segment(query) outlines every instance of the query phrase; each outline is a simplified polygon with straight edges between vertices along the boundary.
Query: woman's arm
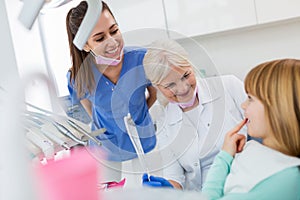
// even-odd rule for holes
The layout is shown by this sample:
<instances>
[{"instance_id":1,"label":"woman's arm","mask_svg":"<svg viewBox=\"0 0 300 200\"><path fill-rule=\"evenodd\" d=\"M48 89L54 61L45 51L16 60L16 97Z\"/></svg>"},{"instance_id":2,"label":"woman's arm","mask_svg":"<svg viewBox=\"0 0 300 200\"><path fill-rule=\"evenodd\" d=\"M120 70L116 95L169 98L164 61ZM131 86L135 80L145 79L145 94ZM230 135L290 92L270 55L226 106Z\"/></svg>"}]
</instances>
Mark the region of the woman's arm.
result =
<instances>
[{"instance_id":1,"label":"woman's arm","mask_svg":"<svg viewBox=\"0 0 300 200\"><path fill-rule=\"evenodd\" d=\"M156 99L156 95L157 91L156 93L156 88L152 86L148 86L147 88L148 94L146 98L147 104L149 109L152 105L153 105L157 98Z\"/></svg>"},{"instance_id":2,"label":"woman's arm","mask_svg":"<svg viewBox=\"0 0 300 200\"><path fill-rule=\"evenodd\" d=\"M92 103L87 99L84 99L80 100L80 102L91 118L92 116Z\"/></svg>"},{"instance_id":3,"label":"woman's arm","mask_svg":"<svg viewBox=\"0 0 300 200\"><path fill-rule=\"evenodd\" d=\"M182 190L183 189L181 185L177 182L172 180L168 180L172 185L173 187L177 189L181 189Z\"/></svg>"}]
</instances>

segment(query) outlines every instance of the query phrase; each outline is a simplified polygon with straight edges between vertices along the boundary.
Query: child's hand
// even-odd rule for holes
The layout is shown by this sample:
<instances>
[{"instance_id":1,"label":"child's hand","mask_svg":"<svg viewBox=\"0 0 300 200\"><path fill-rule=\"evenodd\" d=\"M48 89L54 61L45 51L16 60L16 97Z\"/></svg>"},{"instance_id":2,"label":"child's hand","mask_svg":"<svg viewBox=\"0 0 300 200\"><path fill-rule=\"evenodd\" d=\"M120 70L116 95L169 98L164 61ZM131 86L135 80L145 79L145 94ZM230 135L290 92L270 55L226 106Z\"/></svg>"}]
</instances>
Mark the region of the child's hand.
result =
<instances>
[{"instance_id":1,"label":"child's hand","mask_svg":"<svg viewBox=\"0 0 300 200\"><path fill-rule=\"evenodd\" d=\"M238 133L242 127L246 124L247 120L248 119L244 119L243 121L239 123L236 127L227 133L226 135L222 149L234 157L236 153L237 153L241 152L244 146L246 141L246 137L243 135Z\"/></svg>"}]
</instances>

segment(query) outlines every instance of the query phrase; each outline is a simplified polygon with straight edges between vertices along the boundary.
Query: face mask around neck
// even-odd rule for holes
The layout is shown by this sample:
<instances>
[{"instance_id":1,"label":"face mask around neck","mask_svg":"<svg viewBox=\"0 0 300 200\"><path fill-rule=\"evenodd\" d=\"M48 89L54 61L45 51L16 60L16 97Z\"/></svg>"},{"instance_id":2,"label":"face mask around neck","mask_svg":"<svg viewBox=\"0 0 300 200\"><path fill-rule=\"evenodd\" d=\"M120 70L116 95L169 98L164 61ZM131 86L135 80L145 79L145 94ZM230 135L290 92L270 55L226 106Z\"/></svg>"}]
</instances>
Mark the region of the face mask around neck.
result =
<instances>
[{"instance_id":1,"label":"face mask around neck","mask_svg":"<svg viewBox=\"0 0 300 200\"><path fill-rule=\"evenodd\" d=\"M192 99L187 102L170 102L179 106L183 109L190 107L193 105L194 105L197 95L198 91L197 85L196 84L194 91Z\"/></svg>"},{"instance_id":2,"label":"face mask around neck","mask_svg":"<svg viewBox=\"0 0 300 200\"><path fill-rule=\"evenodd\" d=\"M115 66L119 64L122 60L123 53L124 47L123 47L120 52L119 59L117 59L107 58L100 55L96 55L96 53L92 50L90 50L91 53L95 59L95 60L97 64L106 65L110 65Z\"/></svg>"}]
</instances>

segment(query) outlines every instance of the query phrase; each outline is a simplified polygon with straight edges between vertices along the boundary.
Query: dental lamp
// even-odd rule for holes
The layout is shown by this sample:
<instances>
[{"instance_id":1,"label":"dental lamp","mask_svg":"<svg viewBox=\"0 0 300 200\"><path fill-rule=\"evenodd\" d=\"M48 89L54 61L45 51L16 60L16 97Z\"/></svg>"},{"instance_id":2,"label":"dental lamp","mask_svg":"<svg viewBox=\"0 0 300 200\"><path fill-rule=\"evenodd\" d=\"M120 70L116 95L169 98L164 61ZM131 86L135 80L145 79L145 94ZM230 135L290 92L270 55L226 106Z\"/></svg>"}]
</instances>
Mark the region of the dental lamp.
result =
<instances>
[{"instance_id":1,"label":"dental lamp","mask_svg":"<svg viewBox=\"0 0 300 200\"><path fill-rule=\"evenodd\" d=\"M87 12L77 32L73 41L74 45L80 50L82 50L87 41L87 40L91 33L102 11L102 4L101 0L86 0L87 4L88 2L88 7ZM21 23L28 29L31 29L34 22L43 6L46 5L50 8L58 7L63 5L71 1L72 0L50 0L48 3L47 0L23 0L24 2L22 9L18 18Z\"/></svg>"},{"instance_id":2,"label":"dental lamp","mask_svg":"<svg viewBox=\"0 0 300 200\"><path fill-rule=\"evenodd\" d=\"M101 0L86 0L88 4L88 7L87 12L77 32L73 41L74 45L80 50L82 50L88 39L93 29L99 18L102 11L102 4Z\"/></svg>"},{"instance_id":3,"label":"dental lamp","mask_svg":"<svg viewBox=\"0 0 300 200\"><path fill-rule=\"evenodd\" d=\"M21 23L28 29L31 29L34 22L43 6L45 2L45 0L23 0L23 6L18 18Z\"/></svg>"}]
</instances>

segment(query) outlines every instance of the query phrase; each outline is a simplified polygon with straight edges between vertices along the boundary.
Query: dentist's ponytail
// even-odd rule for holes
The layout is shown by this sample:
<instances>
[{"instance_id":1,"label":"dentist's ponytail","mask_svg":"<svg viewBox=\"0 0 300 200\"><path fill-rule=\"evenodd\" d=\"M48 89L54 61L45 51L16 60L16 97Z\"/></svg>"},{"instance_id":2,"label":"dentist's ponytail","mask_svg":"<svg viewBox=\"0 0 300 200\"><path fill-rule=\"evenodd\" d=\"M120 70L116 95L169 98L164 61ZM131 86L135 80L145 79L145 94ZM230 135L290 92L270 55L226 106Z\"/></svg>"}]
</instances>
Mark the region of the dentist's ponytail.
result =
<instances>
[{"instance_id":1,"label":"dentist's ponytail","mask_svg":"<svg viewBox=\"0 0 300 200\"><path fill-rule=\"evenodd\" d=\"M84 89L92 90L95 84L94 82L93 74L87 62L87 57L89 53L83 50L79 50L73 43L73 41L81 23L86 13L88 5L86 1L82 1L77 7L71 9L68 13L66 19L66 26L68 38L70 52L70 56L72 64L72 67L70 68L71 76L70 82L74 81L74 85L77 91L78 97L82 97L86 91ZM90 79L83 78L85 77L90 77ZM83 68L85 70L79 70Z\"/></svg>"}]
</instances>

